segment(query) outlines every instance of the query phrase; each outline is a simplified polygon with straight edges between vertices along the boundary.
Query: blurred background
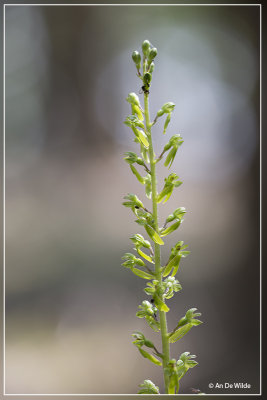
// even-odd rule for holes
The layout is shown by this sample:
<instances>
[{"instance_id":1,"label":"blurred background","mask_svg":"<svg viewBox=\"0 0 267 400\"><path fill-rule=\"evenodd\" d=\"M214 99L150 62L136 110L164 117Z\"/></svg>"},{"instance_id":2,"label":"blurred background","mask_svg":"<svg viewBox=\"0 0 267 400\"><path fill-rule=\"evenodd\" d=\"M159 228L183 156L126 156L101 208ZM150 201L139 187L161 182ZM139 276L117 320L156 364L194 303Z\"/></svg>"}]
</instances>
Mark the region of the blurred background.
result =
<instances>
[{"instance_id":1,"label":"blurred background","mask_svg":"<svg viewBox=\"0 0 267 400\"><path fill-rule=\"evenodd\" d=\"M141 89L131 57L132 50L140 50L143 39L149 39L158 49L150 99L152 117L167 100L177 104L166 136L162 137L162 120L154 130L155 149L158 153L171 135L180 133L185 140L171 169L185 182L175 192L170 201L159 209L161 221L175 208L183 206L188 210L184 223L166 242L162 258L166 261L171 247L180 239L188 244L192 254L182 262L178 276L183 288L170 302L168 321L170 331L190 307L197 307L202 313L203 324L172 346L172 357L178 358L184 350L196 354L199 364L182 379L181 393L191 393L191 388L198 388L207 393L230 393L224 389L215 391L208 388L208 383L241 382L251 384L251 390L237 390L233 393L259 393L259 338L259 7L138 6L6 6L5 22L6 114L6 393L136 393L143 379L152 379L163 391L162 370L141 357L131 342L131 332L141 330L159 345L159 338L135 314L139 304L147 297L143 291L144 283L121 266L121 255L132 250L129 236L142 230L134 221L133 215L121 205L123 196L129 192L135 193L149 205L143 191L123 159L124 151L137 151L131 131L122 122L131 111L125 99L129 92ZM160 165L158 178L160 188L167 170Z\"/></svg>"}]
</instances>

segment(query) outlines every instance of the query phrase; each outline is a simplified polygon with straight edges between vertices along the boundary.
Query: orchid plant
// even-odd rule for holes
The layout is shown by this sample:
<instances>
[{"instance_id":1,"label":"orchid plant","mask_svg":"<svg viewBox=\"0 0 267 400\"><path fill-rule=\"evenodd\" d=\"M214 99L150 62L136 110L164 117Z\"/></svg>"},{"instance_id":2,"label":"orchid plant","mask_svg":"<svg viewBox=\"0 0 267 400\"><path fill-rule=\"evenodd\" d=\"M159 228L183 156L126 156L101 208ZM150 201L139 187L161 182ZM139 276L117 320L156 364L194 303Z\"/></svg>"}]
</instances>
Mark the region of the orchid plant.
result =
<instances>
[{"instance_id":1,"label":"orchid plant","mask_svg":"<svg viewBox=\"0 0 267 400\"><path fill-rule=\"evenodd\" d=\"M165 103L157 113L154 119L150 121L149 104L149 97L154 67L154 60L157 55L157 49L146 39L142 45L142 55L137 51L132 52L132 58L137 70L137 76L142 82L141 90L144 98L144 105L142 106L138 95L130 92L126 100L130 104L131 114L126 118L125 123L133 132L134 140L140 147L140 154L130 151L126 153L124 159L129 165L132 172L145 189L145 194L151 203L151 210L134 194L129 194L124 197L123 205L131 209L136 219L136 223L144 228L149 240L145 239L141 234L135 234L130 239L134 246L135 254L127 253L123 256L123 266L131 270L133 274L147 281L144 291L149 297L140 304L136 314L137 318L144 318L153 331L160 332L162 347L159 351L153 342L145 337L143 333L138 331L133 333L134 343L141 355L152 363L163 368L165 394L178 394L181 380L188 370L196 366L195 355L191 355L188 351L182 353L177 359L171 357L169 345L180 340L194 327L202 323L198 318L201 314L194 308L189 309L172 330L168 330L166 316L169 310L168 300L183 288L177 278L181 260L190 253L183 241L179 241L172 247L169 258L162 264L161 257L161 248L164 244L165 237L176 231L183 221L186 211L184 207L178 207L167 217L163 226L159 226L158 209L158 204L167 202L176 188L183 183L174 171L165 178L163 186L158 193L156 169L157 164L165 157L164 166L170 169L180 146L183 142L183 138L178 134L173 135L166 144L158 157L154 153L152 137L152 128L160 118L164 118L163 134L166 134L175 106L172 102ZM140 386L139 394L159 394L159 387L147 378Z\"/></svg>"}]
</instances>

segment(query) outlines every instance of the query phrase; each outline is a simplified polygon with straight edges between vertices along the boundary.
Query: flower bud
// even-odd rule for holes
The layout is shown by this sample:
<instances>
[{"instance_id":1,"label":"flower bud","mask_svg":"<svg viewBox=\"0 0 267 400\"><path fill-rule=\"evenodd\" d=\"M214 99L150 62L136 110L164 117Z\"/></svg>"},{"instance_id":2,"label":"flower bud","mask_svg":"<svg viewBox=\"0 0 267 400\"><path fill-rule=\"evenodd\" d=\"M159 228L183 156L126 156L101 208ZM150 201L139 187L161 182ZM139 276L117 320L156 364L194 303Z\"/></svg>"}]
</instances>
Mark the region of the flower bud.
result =
<instances>
[{"instance_id":1,"label":"flower bud","mask_svg":"<svg viewBox=\"0 0 267 400\"><path fill-rule=\"evenodd\" d=\"M153 47L155 48L153 48L149 51L148 58L148 62L151 63L157 55L157 48Z\"/></svg>"},{"instance_id":2,"label":"flower bud","mask_svg":"<svg viewBox=\"0 0 267 400\"><path fill-rule=\"evenodd\" d=\"M153 61L150 65L149 71L151 74L154 70L155 65Z\"/></svg>"},{"instance_id":3,"label":"flower bud","mask_svg":"<svg viewBox=\"0 0 267 400\"><path fill-rule=\"evenodd\" d=\"M134 62L136 65L137 70L139 71L141 67L141 56L139 52L138 51L134 51L132 54L132 58Z\"/></svg>"},{"instance_id":4,"label":"flower bud","mask_svg":"<svg viewBox=\"0 0 267 400\"><path fill-rule=\"evenodd\" d=\"M154 344L149 340L146 339L144 342L144 344L145 346L150 348L154 348Z\"/></svg>"},{"instance_id":5,"label":"flower bud","mask_svg":"<svg viewBox=\"0 0 267 400\"><path fill-rule=\"evenodd\" d=\"M141 62L141 56L139 52L138 51L134 51L132 54L132 58L135 64L140 64Z\"/></svg>"},{"instance_id":6,"label":"flower bud","mask_svg":"<svg viewBox=\"0 0 267 400\"><path fill-rule=\"evenodd\" d=\"M145 57L147 57L149 53L150 46L150 42L147 40L145 40L142 45L142 50Z\"/></svg>"},{"instance_id":7,"label":"flower bud","mask_svg":"<svg viewBox=\"0 0 267 400\"><path fill-rule=\"evenodd\" d=\"M141 107L139 99L137 95L133 92L132 92L130 93L129 93L127 98L126 99L131 105Z\"/></svg>"},{"instance_id":8,"label":"flower bud","mask_svg":"<svg viewBox=\"0 0 267 400\"><path fill-rule=\"evenodd\" d=\"M149 85L152 79L152 75L150 73L146 72L143 77L143 81L144 85Z\"/></svg>"}]
</instances>

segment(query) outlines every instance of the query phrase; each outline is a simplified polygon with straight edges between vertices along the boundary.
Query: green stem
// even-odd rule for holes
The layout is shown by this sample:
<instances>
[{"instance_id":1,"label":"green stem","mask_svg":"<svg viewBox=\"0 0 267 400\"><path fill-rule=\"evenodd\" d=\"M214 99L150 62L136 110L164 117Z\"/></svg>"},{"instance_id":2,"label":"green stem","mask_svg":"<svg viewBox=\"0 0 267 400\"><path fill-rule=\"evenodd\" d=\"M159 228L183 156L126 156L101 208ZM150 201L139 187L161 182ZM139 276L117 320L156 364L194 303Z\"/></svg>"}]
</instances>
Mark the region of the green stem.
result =
<instances>
[{"instance_id":1,"label":"green stem","mask_svg":"<svg viewBox=\"0 0 267 400\"><path fill-rule=\"evenodd\" d=\"M159 233L158 222L157 197L157 191L156 168L156 160L154 154L151 131L151 125L149 113L149 104L148 95L146 92L144 95L144 103L145 109L144 111L146 127L146 131L148 136L149 146L150 169L151 171L152 193L153 213L154 220L157 233ZM161 333L162 343L163 365L164 380L165 386L165 393L168 394L168 383L169 379L167 375L164 370L166 368L170 358L170 350L167 327L166 313L163 311L159 311ZM155 260L155 267L156 279L162 284L161 266L161 262L160 245L156 243L154 244ZM162 294L161 296L161 300L164 301Z\"/></svg>"}]
</instances>

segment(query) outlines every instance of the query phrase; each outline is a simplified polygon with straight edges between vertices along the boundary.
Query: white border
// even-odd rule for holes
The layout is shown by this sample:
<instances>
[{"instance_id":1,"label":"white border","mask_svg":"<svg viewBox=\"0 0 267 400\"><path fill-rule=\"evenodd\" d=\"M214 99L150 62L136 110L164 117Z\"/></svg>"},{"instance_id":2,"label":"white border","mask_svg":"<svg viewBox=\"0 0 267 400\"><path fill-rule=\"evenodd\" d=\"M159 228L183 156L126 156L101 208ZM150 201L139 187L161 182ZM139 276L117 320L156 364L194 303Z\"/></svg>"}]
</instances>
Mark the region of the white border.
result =
<instances>
[{"instance_id":1,"label":"white border","mask_svg":"<svg viewBox=\"0 0 267 400\"><path fill-rule=\"evenodd\" d=\"M260 393L255 394L243 393L231 393L219 394L213 393L205 394L205 396L262 396L262 219L261 221L262 215L262 3L248 4L222 4L218 3L214 4L156 4L107 4L99 4L95 3L91 4L60 4L56 3L52 4L48 3L44 4L19 4L15 3L9 4L3 4L3 395L6 396L84 396L141 396L138 394L38 394L40 393L31 394L6 393L5 390L5 7L8 6L98 6L102 7L117 6L171 6L225 6L260 6L260 222L260 285L259 289L260 295ZM197 396L197 394L183 394L171 395L174 396ZM167 394L161 394L158 396L170 396ZM153 395L145 395L148 396L155 396Z\"/></svg>"}]
</instances>

